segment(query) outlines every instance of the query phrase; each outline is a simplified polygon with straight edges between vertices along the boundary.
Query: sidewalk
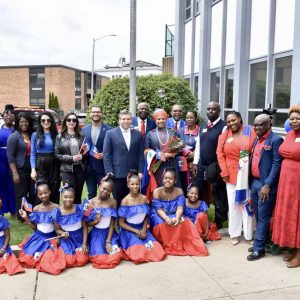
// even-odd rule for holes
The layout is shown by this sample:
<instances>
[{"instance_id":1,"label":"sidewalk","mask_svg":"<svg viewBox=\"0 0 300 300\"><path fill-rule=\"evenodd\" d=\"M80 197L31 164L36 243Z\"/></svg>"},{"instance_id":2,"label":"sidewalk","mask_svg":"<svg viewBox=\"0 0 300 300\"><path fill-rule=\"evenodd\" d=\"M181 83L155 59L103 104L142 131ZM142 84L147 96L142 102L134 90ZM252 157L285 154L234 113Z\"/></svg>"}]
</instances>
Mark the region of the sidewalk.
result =
<instances>
[{"instance_id":1,"label":"sidewalk","mask_svg":"<svg viewBox=\"0 0 300 300\"><path fill-rule=\"evenodd\" d=\"M6 275L0 275L0 300L7 300L18 299L25 300L29 299L41 300L56 299L72 300L83 299L89 300L96 299L224 299L300 299L300 268L288 269L280 256L274 256L268 255L259 261L251 262L246 261L249 245L243 241L238 246L232 246L227 235L220 241L211 243L208 247L210 253L210 257L175 257L169 256L165 261L158 263L150 263L139 265L124 261L116 269L104 270L95 270L90 264L82 268L69 269L59 276L53 276L42 273L38 273L34 270L28 270L23 274L10 277Z\"/></svg>"}]
</instances>

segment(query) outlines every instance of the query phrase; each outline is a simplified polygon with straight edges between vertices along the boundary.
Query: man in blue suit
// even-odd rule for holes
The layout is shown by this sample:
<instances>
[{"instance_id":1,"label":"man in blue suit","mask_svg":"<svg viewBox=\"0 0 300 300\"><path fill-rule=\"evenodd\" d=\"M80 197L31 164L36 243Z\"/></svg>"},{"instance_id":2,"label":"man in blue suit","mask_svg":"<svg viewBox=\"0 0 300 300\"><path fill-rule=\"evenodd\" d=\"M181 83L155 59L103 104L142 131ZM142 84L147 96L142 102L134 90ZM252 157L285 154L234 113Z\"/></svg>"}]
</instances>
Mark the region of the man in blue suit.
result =
<instances>
[{"instance_id":1,"label":"man in blue suit","mask_svg":"<svg viewBox=\"0 0 300 300\"><path fill-rule=\"evenodd\" d=\"M132 118L132 126L139 131L140 131L143 137L144 140L146 135L146 134L153 129L157 128L155 123L152 119L148 117L150 109L150 107L148 103L146 102L143 102L139 103L137 108L138 110L138 116Z\"/></svg>"},{"instance_id":2,"label":"man in blue suit","mask_svg":"<svg viewBox=\"0 0 300 300\"><path fill-rule=\"evenodd\" d=\"M262 258L265 254L265 245L268 240L269 234L269 228L273 210L275 206L277 188L282 159L279 155L278 150L283 140L280 136L272 132L270 116L265 114L261 114L256 117L254 121L254 127L257 137L254 142L249 166L250 174L250 180L249 184L251 191L251 198L253 202L253 206L257 224L253 247L249 248L250 255L247 256L248 261L253 261Z\"/></svg>"},{"instance_id":3,"label":"man in blue suit","mask_svg":"<svg viewBox=\"0 0 300 300\"><path fill-rule=\"evenodd\" d=\"M183 112L183 108L181 104L177 104L173 105L171 112L172 117L167 119L166 126L168 129L172 129L173 130L177 133L178 132L180 128L185 128L183 127L187 124L186 123L182 118Z\"/></svg>"},{"instance_id":4,"label":"man in blue suit","mask_svg":"<svg viewBox=\"0 0 300 300\"><path fill-rule=\"evenodd\" d=\"M85 138L85 142L89 143L91 150L92 150L88 156L87 166L86 171L86 182L88 190L88 196L90 200L95 197L97 193L97 188L101 180L105 175L104 167L103 162L103 145L106 132L113 128L108 125L102 122L102 112L101 107L97 105L93 105L91 108L90 115L92 123L86 126L82 129L82 133Z\"/></svg>"},{"instance_id":5,"label":"man in blue suit","mask_svg":"<svg viewBox=\"0 0 300 300\"><path fill-rule=\"evenodd\" d=\"M115 177L113 191L113 195L119 205L121 201L129 192L127 185L127 178L129 171L133 169L138 171L140 179L142 179L143 168L144 164L144 145L142 136L140 132L134 129L131 129L132 119L131 113L126 110L122 110L119 115L119 127L109 130L106 135L104 142L104 149L103 154L104 166L106 174L111 174Z\"/></svg>"}]
</instances>

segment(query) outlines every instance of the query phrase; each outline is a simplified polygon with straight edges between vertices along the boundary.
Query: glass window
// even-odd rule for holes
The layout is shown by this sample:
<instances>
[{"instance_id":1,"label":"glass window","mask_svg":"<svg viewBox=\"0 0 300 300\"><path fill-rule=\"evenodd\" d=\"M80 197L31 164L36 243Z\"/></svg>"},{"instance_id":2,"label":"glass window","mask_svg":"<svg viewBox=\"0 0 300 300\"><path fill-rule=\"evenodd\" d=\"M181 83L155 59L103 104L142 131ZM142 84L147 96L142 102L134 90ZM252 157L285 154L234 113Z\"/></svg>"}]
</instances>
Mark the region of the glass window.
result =
<instances>
[{"instance_id":1,"label":"glass window","mask_svg":"<svg viewBox=\"0 0 300 300\"><path fill-rule=\"evenodd\" d=\"M235 39L236 19L236 14L237 0L231 0L227 2L227 14L226 41L226 48L225 65L233 64L234 63L235 45Z\"/></svg>"},{"instance_id":2,"label":"glass window","mask_svg":"<svg viewBox=\"0 0 300 300\"><path fill-rule=\"evenodd\" d=\"M248 114L248 122L246 122L250 125L253 125L255 117L258 116L258 115L263 113L261 109L260 111L250 111Z\"/></svg>"},{"instance_id":3,"label":"glass window","mask_svg":"<svg viewBox=\"0 0 300 300\"><path fill-rule=\"evenodd\" d=\"M264 108L265 106L266 84L267 62L265 61L263 62L262 62L251 64L250 69L251 74L250 85L250 93L249 108Z\"/></svg>"},{"instance_id":4,"label":"glass window","mask_svg":"<svg viewBox=\"0 0 300 300\"><path fill-rule=\"evenodd\" d=\"M288 118L288 114L286 113L277 113L273 115L273 119L272 123L274 127L284 127L284 124L285 122Z\"/></svg>"},{"instance_id":5,"label":"glass window","mask_svg":"<svg viewBox=\"0 0 300 300\"><path fill-rule=\"evenodd\" d=\"M185 5L185 19L187 20L191 18L191 0L186 0Z\"/></svg>"},{"instance_id":6,"label":"glass window","mask_svg":"<svg viewBox=\"0 0 300 300\"><path fill-rule=\"evenodd\" d=\"M251 24L251 29L250 52L250 58L254 58L263 56L267 55L268 45L268 39L269 17L269 9L270 9L269 5L270 1L268 0L252 0Z\"/></svg>"},{"instance_id":7,"label":"glass window","mask_svg":"<svg viewBox=\"0 0 300 300\"><path fill-rule=\"evenodd\" d=\"M220 80L220 73L219 71L210 74L210 101L215 101L219 102L219 98Z\"/></svg>"},{"instance_id":8,"label":"glass window","mask_svg":"<svg viewBox=\"0 0 300 300\"><path fill-rule=\"evenodd\" d=\"M293 49L294 22L295 12L295 0L276 0L276 12L275 35L275 45L274 52L281 52L287 50Z\"/></svg>"},{"instance_id":9,"label":"glass window","mask_svg":"<svg viewBox=\"0 0 300 300\"><path fill-rule=\"evenodd\" d=\"M200 0L196 0L195 9L195 15L201 14L200 13Z\"/></svg>"},{"instance_id":10,"label":"glass window","mask_svg":"<svg viewBox=\"0 0 300 300\"><path fill-rule=\"evenodd\" d=\"M228 69L226 70L225 87L225 102L224 107L227 108L232 108L233 106L233 93L234 75L234 69Z\"/></svg>"},{"instance_id":11,"label":"glass window","mask_svg":"<svg viewBox=\"0 0 300 300\"><path fill-rule=\"evenodd\" d=\"M191 72L191 55L192 37L192 23L190 20L189 22L185 24L185 41L184 60L184 75L189 75Z\"/></svg>"},{"instance_id":12,"label":"glass window","mask_svg":"<svg viewBox=\"0 0 300 300\"><path fill-rule=\"evenodd\" d=\"M194 95L197 100L198 98L198 76L197 74L194 78Z\"/></svg>"},{"instance_id":13,"label":"glass window","mask_svg":"<svg viewBox=\"0 0 300 300\"><path fill-rule=\"evenodd\" d=\"M222 33L222 27L223 5L223 0L212 7L211 39L211 44L210 63L210 67L211 69L215 68L220 67L221 61L221 55Z\"/></svg>"},{"instance_id":14,"label":"glass window","mask_svg":"<svg viewBox=\"0 0 300 300\"><path fill-rule=\"evenodd\" d=\"M45 98L31 98L30 101L30 105L33 106L44 106L45 104Z\"/></svg>"},{"instance_id":15,"label":"glass window","mask_svg":"<svg viewBox=\"0 0 300 300\"><path fill-rule=\"evenodd\" d=\"M81 98L75 98L75 108L76 110L80 110L81 108Z\"/></svg>"},{"instance_id":16,"label":"glass window","mask_svg":"<svg viewBox=\"0 0 300 300\"><path fill-rule=\"evenodd\" d=\"M30 84L44 84L45 82L45 74L43 73L30 73Z\"/></svg>"},{"instance_id":17,"label":"glass window","mask_svg":"<svg viewBox=\"0 0 300 300\"><path fill-rule=\"evenodd\" d=\"M289 108L290 104L291 79L292 61L292 56L289 56L285 57L279 58L275 60L275 70L274 97L274 107L277 108Z\"/></svg>"},{"instance_id":18,"label":"glass window","mask_svg":"<svg viewBox=\"0 0 300 300\"><path fill-rule=\"evenodd\" d=\"M199 66L200 48L200 15L196 17L195 22L195 47L194 68L194 72L197 73L199 72Z\"/></svg>"}]
</instances>

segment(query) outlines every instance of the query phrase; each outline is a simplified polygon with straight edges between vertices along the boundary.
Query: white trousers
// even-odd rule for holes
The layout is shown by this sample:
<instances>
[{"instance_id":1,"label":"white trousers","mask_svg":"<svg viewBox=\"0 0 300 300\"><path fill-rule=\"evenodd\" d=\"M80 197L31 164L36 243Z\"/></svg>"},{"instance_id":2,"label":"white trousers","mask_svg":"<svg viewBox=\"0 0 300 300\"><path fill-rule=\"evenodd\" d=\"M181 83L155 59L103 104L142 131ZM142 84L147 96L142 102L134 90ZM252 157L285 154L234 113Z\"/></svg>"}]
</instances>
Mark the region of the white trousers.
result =
<instances>
[{"instance_id":1,"label":"white trousers","mask_svg":"<svg viewBox=\"0 0 300 300\"><path fill-rule=\"evenodd\" d=\"M253 225L254 219L250 215L249 217L245 208L240 208L235 205L235 201L236 185L230 184L231 183L226 183L227 194L228 198L228 205L229 209L228 212L228 228L230 237L232 238L241 236L242 229L245 240L253 240L253 231L254 226Z\"/></svg>"}]
</instances>

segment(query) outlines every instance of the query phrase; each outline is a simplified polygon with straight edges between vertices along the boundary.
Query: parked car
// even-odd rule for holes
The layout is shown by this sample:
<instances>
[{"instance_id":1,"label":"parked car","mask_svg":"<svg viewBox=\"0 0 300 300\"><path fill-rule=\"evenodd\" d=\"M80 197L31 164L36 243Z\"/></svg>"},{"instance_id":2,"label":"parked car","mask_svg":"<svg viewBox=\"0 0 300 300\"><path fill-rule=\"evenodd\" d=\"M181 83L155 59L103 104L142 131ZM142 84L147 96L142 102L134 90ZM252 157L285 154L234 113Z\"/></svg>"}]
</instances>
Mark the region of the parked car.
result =
<instances>
[{"instance_id":1,"label":"parked car","mask_svg":"<svg viewBox=\"0 0 300 300\"><path fill-rule=\"evenodd\" d=\"M58 114L54 111L50 109L44 109L39 107L35 107L31 106L33 107L15 107L14 110L15 116L22 112L26 112L30 113L33 118L34 122L34 128L36 131L37 127L38 117L42 112L46 111L50 112L53 116L57 127L58 131L60 131L62 126L62 120Z\"/></svg>"}]
</instances>

